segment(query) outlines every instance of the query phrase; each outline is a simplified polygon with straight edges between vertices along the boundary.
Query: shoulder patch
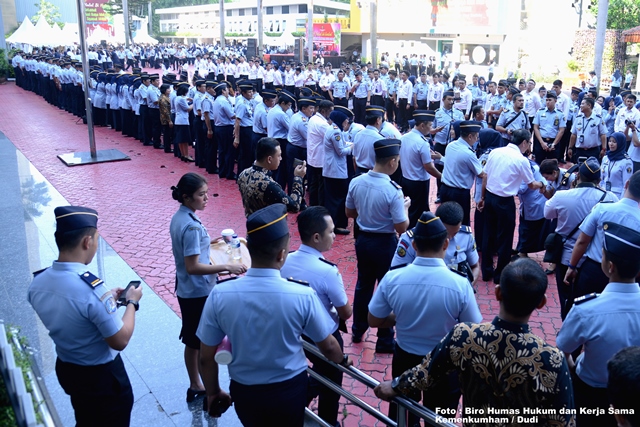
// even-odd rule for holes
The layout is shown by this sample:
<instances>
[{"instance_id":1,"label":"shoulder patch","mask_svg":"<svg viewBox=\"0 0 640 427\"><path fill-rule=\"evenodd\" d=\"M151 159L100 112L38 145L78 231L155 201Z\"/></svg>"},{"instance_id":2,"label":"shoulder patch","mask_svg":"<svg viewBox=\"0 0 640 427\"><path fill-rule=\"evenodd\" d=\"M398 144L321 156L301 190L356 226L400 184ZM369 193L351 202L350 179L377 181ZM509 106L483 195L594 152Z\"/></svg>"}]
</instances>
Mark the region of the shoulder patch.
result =
<instances>
[{"instance_id":1,"label":"shoulder patch","mask_svg":"<svg viewBox=\"0 0 640 427\"><path fill-rule=\"evenodd\" d=\"M630 166L629 167L628 166L626 170L627 172L628 173L632 173L632 167Z\"/></svg>"},{"instance_id":2,"label":"shoulder patch","mask_svg":"<svg viewBox=\"0 0 640 427\"><path fill-rule=\"evenodd\" d=\"M325 259L326 258L319 257L318 259L323 262L332 266L337 267L337 264L331 262Z\"/></svg>"},{"instance_id":3,"label":"shoulder patch","mask_svg":"<svg viewBox=\"0 0 640 427\"><path fill-rule=\"evenodd\" d=\"M591 293L574 299L574 305L578 305L596 298L600 295L597 293Z\"/></svg>"},{"instance_id":4,"label":"shoulder patch","mask_svg":"<svg viewBox=\"0 0 640 427\"><path fill-rule=\"evenodd\" d=\"M467 274L463 272L453 268L449 268L449 270L465 278L467 278Z\"/></svg>"},{"instance_id":5,"label":"shoulder patch","mask_svg":"<svg viewBox=\"0 0 640 427\"><path fill-rule=\"evenodd\" d=\"M402 246L398 246L397 251L396 251L399 256L402 257L406 256L406 249Z\"/></svg>"},{"instance_id":6,"label":"shoulder patch","mask_svg":"<svg viewBox=\"0 0 640 427\"><path fill-rule=\"evenodd\" d=\"M299 284L305 286L309 286L309 282L301 280L297 280L292 277L290 277L286 279L287 281Z\"/></svg>"},{"instance_id":7,"label":"shoulder patch","mask_svg":"<svg viewBox=\"0 0 640 427\"><path fill-rule=\"evenodd\" d=\"M400 190L401 189L403 188L398 184L392 180L390 180L391 183L395 188Z\"/></svg>"},{"instance_id":8,"label":"shoulder patch","mask_svg":"<svg viewBox=\"0 0 640 427\"><path fill-rule=\"evenodd\" d=\"M36 277L43 272L49 268L51 267L47 267L45 268L44 268L40 270L36 271L32 273L34 278Z\"/></svg>"},{"instance_id":9,"label":"shoulder patch","mask_svg":"<svg viewBox=\"0 0 640 427\"><path fill-rule=\"evenodd\" d=\"M460 229L460 231L470 234L472 234L472 230L470 226L468 225L462 225Z\"/></svg>"},{"instance_id":10,"label":"shoulder patch","mask_svg":"<svg viewBox=\"0 0 640 427\"><path fill-rule=\"evenodd\" d=\"M409 264L407 263L403 263L405 264L401 264L394 266L390 267L389 270L390 271L401 268L405 267Z\"/></svg>"},{"instance_id":11,"label":"shoulder patch","mask_svg":"<svg viewBox=\"0 0 640 427\"><path fill-rule=\"evenodd\" d=\"M80 274L81 279L89 285L90 287L95 288L104 283L103 280L92 274L92 273L88 271Z\"/></svg>"},{"instance_id":12,"label":"shoulder patch","mask_svg":"<svg viewBox=\"0 0 640 427\"><path fill-rule=\"evenodd\" d=\"M410 228L412 229L407 230L406 233L409 238L413 238L414 230L414 228Z\"/></svg>"},{"instance_id":13,"label":"shoulder patch","mask_svg":"<svg viewBox=\"0 0 640 427\"><path fill-rule=\"evenodd\" d=\"M218 275L217 281L216 279L216 284L220 284L229 281L234 280L238 278L238 276L230 277L221 280Z\"/></svg>"}]
</instances>

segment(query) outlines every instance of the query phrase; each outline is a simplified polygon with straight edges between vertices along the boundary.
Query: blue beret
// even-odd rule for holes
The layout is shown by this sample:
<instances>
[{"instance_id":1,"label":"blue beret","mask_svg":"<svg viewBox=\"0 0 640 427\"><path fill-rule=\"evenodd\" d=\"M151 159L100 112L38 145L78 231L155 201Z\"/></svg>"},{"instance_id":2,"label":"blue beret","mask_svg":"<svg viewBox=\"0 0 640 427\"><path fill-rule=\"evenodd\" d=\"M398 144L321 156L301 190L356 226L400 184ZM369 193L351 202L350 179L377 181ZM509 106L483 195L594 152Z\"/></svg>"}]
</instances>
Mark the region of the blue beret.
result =
<instances>
[{"instance_id":1,"label":"blue beret","mask_svg":"<svg viewBox=\"0 0 640 427\"><path fill-rule=\"evenodd\" d=\"M96 211L92 209L78 206L63 206L55 208L54 212L56 219L56 233L63 233L89 227L97 228L98 215Z\"/></svg>"}]
</instances>

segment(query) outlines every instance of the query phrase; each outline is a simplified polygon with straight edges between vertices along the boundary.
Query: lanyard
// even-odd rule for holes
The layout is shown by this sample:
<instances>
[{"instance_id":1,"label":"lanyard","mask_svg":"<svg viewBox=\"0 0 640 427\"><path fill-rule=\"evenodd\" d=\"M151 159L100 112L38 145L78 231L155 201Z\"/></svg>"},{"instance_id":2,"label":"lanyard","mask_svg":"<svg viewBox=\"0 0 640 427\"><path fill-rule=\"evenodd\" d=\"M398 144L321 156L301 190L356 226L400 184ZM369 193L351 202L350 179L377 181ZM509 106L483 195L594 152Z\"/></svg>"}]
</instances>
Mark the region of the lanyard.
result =
<instances>
[{"instance_id":1,"label":"lanyard","mask_svg":"<svg viewBox=\"0 0 640 427\"><path fill-rule=\"evenodd\" d=\"M585 124L585 118L583 115L583 130L582 134L585 135L586 133L587 126L588 126L590 121L592 118L593 117L589 117L589 118L586 122L586 127Z\"/></svg>"}]
</instances>

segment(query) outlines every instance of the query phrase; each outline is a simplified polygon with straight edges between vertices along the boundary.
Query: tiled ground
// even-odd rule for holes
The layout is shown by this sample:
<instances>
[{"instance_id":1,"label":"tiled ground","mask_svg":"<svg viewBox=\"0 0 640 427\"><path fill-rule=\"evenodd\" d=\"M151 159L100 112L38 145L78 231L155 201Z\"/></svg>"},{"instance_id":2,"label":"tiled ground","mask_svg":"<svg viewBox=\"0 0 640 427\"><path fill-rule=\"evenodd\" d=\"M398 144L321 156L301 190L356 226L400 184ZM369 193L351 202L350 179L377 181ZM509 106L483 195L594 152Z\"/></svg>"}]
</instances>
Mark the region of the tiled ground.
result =
<instances>
[{"instance_id":1,"label":"tiled ground","mask_svg":"<svg viewBox=\"0 0 640 427\"><path fill-rule=\"evenodd\" d=\"M137 273L178 313L177 299L174 294L174 264L169 233L169 223L178 206L171 198L170 187L176 184L182 174L191 171L204 171L151 147L143 147L141 143L106 128L95 128L97 149L115 148L130 156L133 160L127 161L69 168L56 158L57 154L89 150L87 128L73 116L48 104L40 97L8 83L0 87L0 97L3 107L0 116L0 129L27 157L70 203L94 207L100 214L99 228L102 236ZM222 229L231 227L243 236L246 230L241 200L235 183L206 174L213 199L205 212L199 213L212 236L218 235ZM349 335L345 335L346 352L353 357L355 366L380 380L391 378L391 356L374 354L375 334L371 334L360 344L352 344ZM533 331L551 343L555 343L555 337L561 325L554 277L549 275L548 305L534 315L530 322ZM339 265L348 294L352 298L357 275L353 236L337 236L334 248L325 256ZM478 281L477 300L485 320L490 320L497 314L499 306L493 295L494 284ZM373 392L354 380L345 377L344 386L385 413L388 407L373 396ZM352 405L347 405L348 414L343 426L365 426L382 425ZM291 215L289 219L292 236L292 248L296 248L300 242L295 223L295 215Z\"/></svg>"}]
</instances>

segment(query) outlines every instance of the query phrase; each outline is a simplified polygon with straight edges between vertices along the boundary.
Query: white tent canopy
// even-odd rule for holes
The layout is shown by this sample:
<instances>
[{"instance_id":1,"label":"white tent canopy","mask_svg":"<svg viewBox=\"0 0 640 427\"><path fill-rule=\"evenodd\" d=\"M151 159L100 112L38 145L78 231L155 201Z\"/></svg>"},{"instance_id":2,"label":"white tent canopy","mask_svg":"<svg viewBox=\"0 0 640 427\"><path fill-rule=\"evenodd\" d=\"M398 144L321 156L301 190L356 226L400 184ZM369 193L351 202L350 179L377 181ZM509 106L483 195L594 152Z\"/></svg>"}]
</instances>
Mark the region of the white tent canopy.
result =
<instances>
[{"instance_id":1,"label":"white tent canopy","mask_svg":"<svg viewBox=\"0 0 640 427\"><path fill-rule=\"evenodd\" d=\"M26 41L32 32L34 26L26 15L18 29L8 38L5 40L9 43L26 43Z\"/></svg>"},{"instance_id":2,"label":"white tent canopy","mask_svg":"<svg viewBox=\"0 0 640 427\"><path fill-rule=\"evenodd\" d=\"M36 46L54 46L57 34L51 26L47 22L43 15L41 16L33 29L34 33L33 38L34 43L29 43Z\"/></svg>"},{"instance_id":3,"label":"white tent canopy","mask_svg":"<svg viewBox=\"0 0 640 427\"><path fill-rule=\"evenodd\" d=\"M144 31L139 30L133 38L133 42L139 44L149 44L154 45L158 43L158 40L150 36L149 35L146 31L142 32Z\"/></svg>"}]
</instances>

